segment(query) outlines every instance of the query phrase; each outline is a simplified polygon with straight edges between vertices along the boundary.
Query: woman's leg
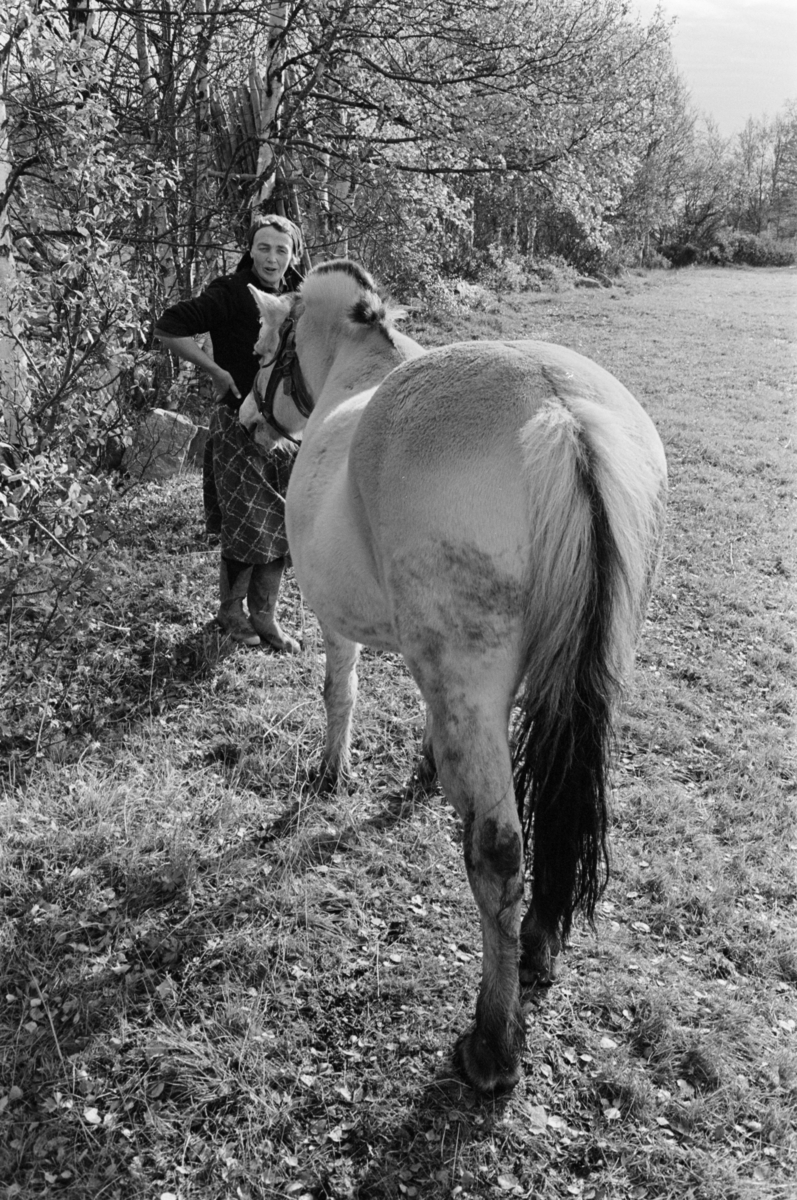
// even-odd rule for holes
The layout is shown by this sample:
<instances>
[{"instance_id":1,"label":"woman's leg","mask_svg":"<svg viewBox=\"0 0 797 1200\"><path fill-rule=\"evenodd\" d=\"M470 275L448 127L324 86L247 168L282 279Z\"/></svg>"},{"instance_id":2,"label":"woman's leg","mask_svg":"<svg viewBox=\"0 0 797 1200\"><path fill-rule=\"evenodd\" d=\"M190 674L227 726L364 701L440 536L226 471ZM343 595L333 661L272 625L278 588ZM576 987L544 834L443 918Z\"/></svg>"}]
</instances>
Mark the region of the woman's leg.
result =
<instances>
[{"instance_id":1,"label":"woman's leg","mask_svg":"<svg viewBox=\"0 0 797 1200\"><path fill-rule=\"evenodd\" d=\"M248 646L259 646L261 640L243 610L243 601L246 597L253 569L251 565L222 557L220 568L220 604L216 619L221 628L235 641Z\"/></svg>"},{"instance_id":2,"label":"woman's leg","mask_svg":"<svg viewBox=\"0 0 797 1200\"><path fill-rule=\"evenodd\" d=\"M247 594L250 623L262 640L280 652L295 653L300 649L299 643L282 629L276 618L276 610L281 582L285 566L285 558L281 557L265 564L253 564Z\"/></svg>"}]
</instances>

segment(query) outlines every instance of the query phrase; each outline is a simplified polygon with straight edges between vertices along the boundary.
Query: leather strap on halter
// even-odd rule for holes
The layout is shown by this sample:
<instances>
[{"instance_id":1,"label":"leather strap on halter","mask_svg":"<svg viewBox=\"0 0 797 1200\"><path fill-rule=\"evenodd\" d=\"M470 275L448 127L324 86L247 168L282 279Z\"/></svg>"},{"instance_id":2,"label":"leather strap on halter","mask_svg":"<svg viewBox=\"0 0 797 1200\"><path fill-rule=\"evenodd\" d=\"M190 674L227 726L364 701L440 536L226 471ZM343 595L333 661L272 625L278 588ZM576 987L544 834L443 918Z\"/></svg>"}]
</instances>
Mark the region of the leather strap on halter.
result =
<instances>
[{"instance_id":1,"label":"leather strap on halter","mask_svg":"<svg viewBox=\"0 0 797 1200\"><path fill-rule=\"evenodd\" d=\"M260 372L255 382L254 393L260 414L269 426L281 437L288 439L296 445L301 444L278 420L274 413L274 401L278 387L282 384L284 390L292 400L300 416L308 418L314 407L314 401L308 390L302 374L295 348L295 334L293 318L288 317L281 327L278 349L272 361L262 365L261 370L272 365L271 373L265 391L261 394L258 387Z\"/></svg>"}]
</instances>

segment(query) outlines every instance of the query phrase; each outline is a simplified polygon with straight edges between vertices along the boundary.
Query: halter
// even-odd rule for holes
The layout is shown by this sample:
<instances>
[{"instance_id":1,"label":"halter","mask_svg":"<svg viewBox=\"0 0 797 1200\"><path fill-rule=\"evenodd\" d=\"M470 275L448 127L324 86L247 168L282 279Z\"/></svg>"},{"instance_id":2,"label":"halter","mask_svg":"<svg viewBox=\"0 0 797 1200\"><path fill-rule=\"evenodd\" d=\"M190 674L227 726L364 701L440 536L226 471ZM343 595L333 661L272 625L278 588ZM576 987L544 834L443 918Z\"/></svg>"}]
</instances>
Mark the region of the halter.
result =
<instances>
[{"instance_id":1,"label":"halter","mask_svg":"<svg viewBox=\"0 0 797 1200\"><path fill-rule=\"evenodd\" d=\"M259 412L268 425L281 437L287 439L296 445L301 444L277 419L274 413L274 399L281 381L284 391L291 397L300 416L308 418L314 407L314 401L307 388L296 353L294 319L288 316L281 327L279 344L274 359L262 364L255 381L253 391ZM261 372L270 365L272 369L265 390L262 394L258 386Z\"/></svg>"}]
</instances>

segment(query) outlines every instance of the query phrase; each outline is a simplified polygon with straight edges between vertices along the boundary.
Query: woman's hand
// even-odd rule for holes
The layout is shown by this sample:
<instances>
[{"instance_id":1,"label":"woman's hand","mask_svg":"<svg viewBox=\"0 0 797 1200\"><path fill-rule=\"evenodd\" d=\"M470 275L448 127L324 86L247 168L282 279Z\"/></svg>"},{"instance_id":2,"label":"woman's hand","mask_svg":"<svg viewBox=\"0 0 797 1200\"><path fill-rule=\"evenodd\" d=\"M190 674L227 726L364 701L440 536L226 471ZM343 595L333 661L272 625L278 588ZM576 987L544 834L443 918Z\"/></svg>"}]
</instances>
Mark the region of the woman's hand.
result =
<instances>
[{"instance_id":1,"label":"woman's hand","mask_svg":"<svg viewBox=\"0 0 797 1200\"><path fill-rule=\"evenodd\" d=\"M230 390L240 402L242 398L231 374L217 364L197 343L192 336L176 337L159 333L156 327L155 335L164 347L176 354L182 359L199 367L210 375L217 399L222 399Z\"/></svg>"},{"instance_id":2,"label":"woman's hand","mask_svg":"<svg viewBox=\"0 0 797 1200\"><path fill-rule=\"evenodd\" d=\"M233 395L240 401L242 398L233 378L230 373L214 364L213 368L210 372L213 383L214 389L217 399L221 399L226 395L228 391L232 391Z\"/></svg>"}]
</instances>

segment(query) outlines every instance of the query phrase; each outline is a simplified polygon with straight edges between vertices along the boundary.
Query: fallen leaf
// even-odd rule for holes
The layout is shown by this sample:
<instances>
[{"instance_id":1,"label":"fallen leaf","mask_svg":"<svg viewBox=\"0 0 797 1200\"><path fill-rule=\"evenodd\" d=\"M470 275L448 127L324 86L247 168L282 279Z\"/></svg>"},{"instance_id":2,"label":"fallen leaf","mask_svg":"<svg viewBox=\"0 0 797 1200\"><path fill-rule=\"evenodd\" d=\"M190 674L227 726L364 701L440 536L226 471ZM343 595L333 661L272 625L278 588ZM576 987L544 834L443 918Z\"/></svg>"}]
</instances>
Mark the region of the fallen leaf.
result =
<instances>
[{"instance_id":1,"label":"fallen leaf","mask_svg":"<svg viewBox=\"0 0 797 1200\"><path fill-rule=\"evenodd\" d=\"M530 1107L528 1115L528 1127L531 1133L541 1133L546 1129L548 1122L548 1115L543 1106L535 1105Z\"/></svg>"}]
</instances>

